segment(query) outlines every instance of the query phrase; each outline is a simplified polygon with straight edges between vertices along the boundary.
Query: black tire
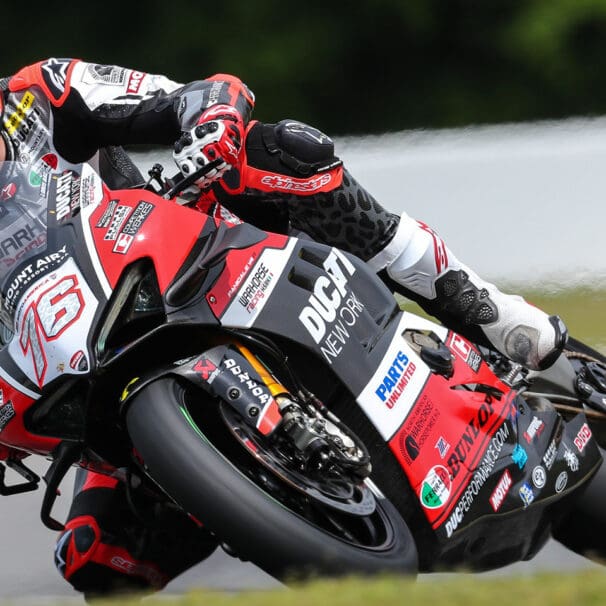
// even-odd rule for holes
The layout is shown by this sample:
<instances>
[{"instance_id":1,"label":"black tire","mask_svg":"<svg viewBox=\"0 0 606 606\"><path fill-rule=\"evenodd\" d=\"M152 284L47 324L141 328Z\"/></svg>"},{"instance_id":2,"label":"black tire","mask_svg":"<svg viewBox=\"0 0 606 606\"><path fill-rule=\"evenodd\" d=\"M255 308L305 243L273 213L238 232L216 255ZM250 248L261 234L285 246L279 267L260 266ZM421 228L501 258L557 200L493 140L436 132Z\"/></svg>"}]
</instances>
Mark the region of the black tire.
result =
<instances>
[{"instance_id":1,"label":"black tire","mask_svg":"<svg viewBox=\"0 0 606 606\"><path fill-rule=\"evenodd\" d=\"M368 546L356 544L343 537L328 534L275 499L225 457L186 412L186 390L173 378L163 378L147 386L133 398L127 413L126 421L133 444L145 463L149 475L183 508L202 522L243 559L251 561L273 576L281 580L311 576L331 576L384 573L417 574L417 552L414 540L406 524L392 504L384 498L377 498L376 514L384 525L381 542ZM201 402L206 406L214 406L209 401Z\"/></svg>"},{"instance_id":2,"label":"black tire","mask_svg":"<svg viewBox=\"0 0 606 606\"><path fill-rule=\"evenodd\" d=\"M565 519L554 529L553 534L555 539L576 553L603 565L606 561L606 465L602 464L596 474L578 496L572 497L575 499L574 504ZM606 458L606 450L600 447L601 456Z\"/></svg>"}]
</instances>

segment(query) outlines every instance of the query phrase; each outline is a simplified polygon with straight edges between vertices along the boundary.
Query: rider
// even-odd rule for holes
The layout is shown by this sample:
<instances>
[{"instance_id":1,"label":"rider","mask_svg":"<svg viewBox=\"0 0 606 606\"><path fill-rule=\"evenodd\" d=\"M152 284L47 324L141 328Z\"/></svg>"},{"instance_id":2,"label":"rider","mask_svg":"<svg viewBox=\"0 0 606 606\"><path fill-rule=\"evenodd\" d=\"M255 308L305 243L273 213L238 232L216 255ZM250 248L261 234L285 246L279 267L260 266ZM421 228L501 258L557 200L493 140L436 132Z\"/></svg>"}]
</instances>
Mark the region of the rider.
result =
<instances>
[{"instance_id":1,"label":"rider","mask_svg":"<svg viewBox=\"0 0 606 606\"><path fill-rule=\"evenodd\" d=\"M521 297L504 294L457 259L434 230L403 213L401 217L384 209L344 168L329 137L316 129L292 119L268 125L251 119L255 96L237 77L221 74L182 85L161 76L115 66L98 65L77 60L52 58L21 69L16 75L0 80L2 121L0 131L0 160L13 159L59 172L83 161L95 165L111 188L143 183L143 178L119 146L130 144L174 144L174 159L185 175L212 161L214 168L198 181L197 208L237 223L238 217L272 231L300 230L314 239L343 249L365 260L391 288L414 300L449 326L477 342L488 345L530 368L546 368L557 358L565 343L567 333L561 321L526 303ZM124 486L115 479L89 474L79 484L67 525L57 544L56 563L61 573L78 589L90 593L109 591L121 583L127 586L158 588L213 550L215 544L205 530L176 512L158 513L150 503L150 512L157 516L152 529L128 512ZM2 249L14 246L15 234L2 234ZM157 515L167 520L163 531ZM19 241L28 245L26 232Z\"/></svg>"}]
</instances>

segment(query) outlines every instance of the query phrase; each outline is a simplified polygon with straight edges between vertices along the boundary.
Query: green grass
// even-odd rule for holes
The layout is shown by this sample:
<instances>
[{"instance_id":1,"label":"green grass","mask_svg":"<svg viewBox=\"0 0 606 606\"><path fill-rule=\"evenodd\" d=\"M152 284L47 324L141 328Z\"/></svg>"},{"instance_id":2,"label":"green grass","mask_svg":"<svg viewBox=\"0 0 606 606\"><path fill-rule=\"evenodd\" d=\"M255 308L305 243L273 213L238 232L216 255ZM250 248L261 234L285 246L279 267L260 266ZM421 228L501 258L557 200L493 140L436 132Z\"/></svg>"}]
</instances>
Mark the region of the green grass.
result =
<instances>
[{"instance_id":1,"label":"green grass","mask_svg":"<svg viewBox=\"0 0 606 606\"><path fill-rule=\"evenodd\" d=\"M571 335L606 354L606 291L585 289L575 290L577 289L550 293L540 293L536 292L522 293L526 299L551 314L558 314L567 325ZM606 604L606 595L604 603Z\"/></svg>"},{"instance_id":2,"label":"green grass","mask_svg":"<svg viewBox=\"0 0 606 606\"><path fill-rule=\"evenodd\" d=\"M606 291L602 290L580 289L567 289L555 291L520 291L513 287L503 289L504 291L523 295L526 300L549 313L559 315L565 322L572 336L606 354ZM419 312L418 306L407 301L403 301L404 308L412 311ZM604 601L606 605L606 595Z\"/></svg>"},{"instance_id":3,"label":"green grass","mask_svg":"<svg viewBox=\"0 0 606 606\"><path fill-rule=\"evenodd\" d=\"M424 582L414 582L408 579L386 578L376 580L352 579L337 581L320 581L287 589L239 592L194 591L176 598L163 595L145 600L147 605L172 606L307 606L323 605L330 606L474 606L498 604L517 606L603 606L606 602L606 574L595 570L572 574L543 574L535 576L517 578L513 577L489 578L462 574L456 577L431 581L431 577L425 577ZM137 604L132 600L114 600L103 603L112 604Z\"/></svg>"}]
</instances>

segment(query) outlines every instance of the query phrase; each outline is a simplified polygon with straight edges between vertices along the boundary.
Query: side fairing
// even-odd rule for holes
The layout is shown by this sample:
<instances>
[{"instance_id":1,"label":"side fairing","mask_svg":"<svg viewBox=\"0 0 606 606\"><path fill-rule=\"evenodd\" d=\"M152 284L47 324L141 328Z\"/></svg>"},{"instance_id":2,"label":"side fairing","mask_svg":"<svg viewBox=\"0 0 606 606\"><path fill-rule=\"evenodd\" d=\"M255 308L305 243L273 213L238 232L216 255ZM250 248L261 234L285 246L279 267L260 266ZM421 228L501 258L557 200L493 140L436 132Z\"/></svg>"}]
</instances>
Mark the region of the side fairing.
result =
<instances>
[{"instance_id":1,"label":"side fairing","mask_svg":"<svg viewBox=\"0 0 606 606\"><path fill-rule=\"evenodd\" d=\"M354 394L360 393L372 378L391 341L398 324L391 321L398 309L392 295L362 261L337 249L312 242L271 234L253 247L230 251L222 262L224 266L220 275L208 292L206 299L210 309L223 326L249 328L286 337L310 350L340 378Z\"/></svg>"},{"instance_id":2,"label":"side fairing","mask_svg":"<svg viewBox=\"0 0 606 606\"><path fill-rule=\"evenodd\" d=\"M88 358L87 339L99 303L73 259L68 257L57 269L34 281L24 292L18 301L15 316L15 337L8 346L9 352L18 367L41 388L62 374L86 374L90 367ZM45 259L37 259L33 266L33 272L37 264L44 263Z\"/></svg>"}]
</instances>

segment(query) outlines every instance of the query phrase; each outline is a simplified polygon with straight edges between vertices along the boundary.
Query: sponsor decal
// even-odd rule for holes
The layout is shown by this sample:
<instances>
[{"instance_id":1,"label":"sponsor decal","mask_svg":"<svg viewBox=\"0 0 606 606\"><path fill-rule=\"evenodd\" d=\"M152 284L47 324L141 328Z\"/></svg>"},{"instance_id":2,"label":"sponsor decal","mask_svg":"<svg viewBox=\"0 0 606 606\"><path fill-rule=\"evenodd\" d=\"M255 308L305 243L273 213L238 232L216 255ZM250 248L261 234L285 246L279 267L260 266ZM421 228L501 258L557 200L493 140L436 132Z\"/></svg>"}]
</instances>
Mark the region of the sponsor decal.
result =
<instances>
[{"instance_id":1,"label":"sponsor decal","mask_svg":"<svg viewBox=\"0 0 606 606\"><path fill-rule=\"evenodd\" d=\"M523 469L528 459L528 456L524 448L520 444L516 444L511 455L511 457L514 462L519 468L519 469Z\"/></svg>"},{"instance_id":2,"label":"sponsor decal","mask_svg":"<svg viewBox=\"0 0 606 606\"><path fill-rule=\"evenodd\" d=\"M48 153L41 158L30 172L29 177L29 183L34 187L40 187L40 193L42 197L46 196L48 180L51 172L57 168L58 164L58 156L52 153Z\"/></svg>"},{"instance_id":3,"label":"sponsor decal","mask_svg":"<svg viewBox=\"0 0 606 606\"><path fill-rule=\"evenodd\" d=\"M132 207L124 205L119 205L115 210L112 217L108 228L104 236L104 240L116 240L121 227L125 220L128 215L132 209Z\"/></svg>"},{"instance_id":4,"label":"sponsor decal","mask_svg":"<svg viewBox=\"0 0 606 606\"><path fill-rule=\"evenodd\" d=\"M251 378L247 371L240 366L234 358L226 358L223 363L224 367L231 372L234 376L238 378L242 386L245 386L249 391L258 401L262 407L264 406L272 400L272 398L266 387L261 385L258 380Z\"/></svg>"},{"instance_id":5,"label":"sponsor decal","mask_svg":"<svg viewBox=\"0 0 606 606\"><path fill-rule=\"evenodd\" d=\"M252 313L257 307L260 300L264 298L267 290L274 277L273 273L268 266L261 262L250 279L245 287L240 293L238 299L239 303L245 308L248 313Z\"/></svg>"},{"instance_id":6,"label":"sponsor decal","mask_svg":"<svg viewBox=\"0 0 606 606\"><path fill-rule=\"evenodd\" d=\"M297 242L295 239L287 240L280 236L271 235L262 243L258 245L252 250L234 250L227 257L227 269L220 277L205 298L211 306L212 312L226 324L246 327L252 326L270 299L271 294L279 283L279 278L282 274ZM250 311L239 302L240 294L248 288L250 280L261 263L269 269L274 278L267 283L263 292L263 297L258 298L256 306Z\"/></svg>"},{"instance_id":7,"label":"sponsor decal","mask_svg":"<svg viewBox=\"0 0 606 606\"><path fill-rule=\"evenodd\" d=\"M574 439L574 443L579 453L582 453L592 436L592 433L587 423L584 423Z\"/></svg>"},{"instance_id":8,"label":"sponsor decal","mask_svg":"<svg viewBox=\"0 0 606 606\"><path fill-rule=\"evenodd\" d=\"M117 66L111 65L89 64L83 78L86 83L93 83L102 82L107 85L120 86L124 85L125 79L126 69Z\"/></svg>"},{"instance_id":9,"label":"sponsor decal","mask_svg":"<svg viewBox=\"0 0 606 606\"><path fill-rule=\"evenodd\" d=\"M486 482L491 476L492 471L509 436L510 432L508 423L504 423L499 428L489 442L488 447L470 482L460 498L448 519L445 526L447 537L450 538L463 521L465 516L470 510L476 497Z\"/></svg>"},{"instance_id":10,"label":"sponsor decal","mask_svg":"<svg viewBox=\"0 0 606 606\"><path fill-rule=\"evenodd\" d=\"M399 351L392 363L387 373L383 378L379 386L375 389L375 393L384 404L390 409L394 407L403 392L414 374L416 367L414 363L409 361L408 357L401 351Z\"/></svg>"},{"instance_id":11,"label":"sponsor decal","mask_svg":"<svg viewBox=\"0 0 606 606\"><path fill-rule=\"evenodd\" d=\"M466 429L457 443L447 461L449 467L453 478L457 476L462 466L465 462L483 428L494 418L494 409L490 400L486 400L478 409L468 422Z\"/></svg>"},{"instance_id":12,"label":"sponsor decal","mask_svg":"<svg viewBox=\"0 0 606 606\"><path fill-rule=\"evenodd\" d=\"M524 483L519 490L519 495L523 503L525 508L531 504L534 500L535 496L533 492L532 488L529 483Z\"/></svg>"},{"instance_id":13,"label":"sponsor decal","mask_svg":"<svg viewBox=\"0 0 606 606\"><path fill-rule=\"evenodd\" d=\"M404 440L406 452L411 462L412 461L416 460L420 452L420 448L418 443L413 435L407 435Z\"/></svg>"},{"instance_id":14,"label":"sponsor decal","mask_svg":"<svg viewBox=\"0 0 606 606\"><path fill-rule=\"evenodd\" d=\"M330 173L325 173L306 180L294 179L289 177L276 175L270 175L264 176L261 180L262 184L271 188L284 191L307 192L313 192L319 190L331 181L332 177Z\"/></svg>"},{"instance_id":15,"label":"sponsor decal","mask_svg":"<svg viewBox=\"0 0 606 606\"><path fill-rule=\"evenodd\" d=\"M411 464L417 457L421 448L424 446L441 414L439 407L435 406L427 394L423 394L412 410L407 418L400 434L400 448L403 457L407 464ZM445 448L444 457L451 446L444 439L444 443L440 443L441 447ZM402 449L402 440L404 447Z\"/></svg>"},{"instance_id":16,"label":"sponsor decal","mask_svg":"<svg viewBox=\"0 0 606 606\"><path fill-rule=\"evenodd\" d=\"M464 338L454 332L450 344L451 349L475 372L478 372L482 359L479 353L473 349L469 343Z\"/></svg>"},{"instance_id":17,"label":"sponsor decal","mask_svg":"<svg viewBox=\"0 0 606 606\"><path fill-rule=\"evenodd\" d=\"M131 71L129 76L126 93L129 94L138 94L142 81L147 73L139 71Z\"/></svg>"},{"instance_id":18,"label":"sponsor decal","mask_svg":"<svg viewBox=\"0 0 606 606\"><path fill-rule=\"evenodd\" d=\"M538 465L533 469L532 474L532 482L537 489L540 489L544 487L547 478L545 470L542 466Z\"/></svg>"},{"instance_id":19,"label":"sponsor decal","mask_svg":"<svg viewBox=\"0 0 606 606\"><path fill-rule=\"evenodd\" d=\"M376 392L400 351L411 361L417 361L416 354L401 334L410 326L410 318L404 313L401 317L390 345L377 369L357 397L357 401L382 436L388 441L393 440L391 447L401 454L401 461L410 464L412 459L406 448L406 437L410 435L421 452L419 459L438 458L431 452L438 436L432 429L440 417L439 405L434 406L428 394L421 394L431 371L427 366L418 364L414 373L396 403L390 408L380 399ZM425 473L436 461L424 461L417 465L414 481L415 490L419 488L419 484ZM436 327L445 338L448 332L442 327ZM433 326L428 320L428 325Z\"/></svg>"},{"instance_id":20,"label":"sponsor decal","mask_svg":"<svg viewBox=\"0 0 606 606\"><path fill-rule=\"evenodd\" d=\"M505 470L498 482L489 499L490 504L495 513L499 511L513 483L509 470Z\"/></svg>"},{"instance_id":21,"label":"sponsor decal","mask_svg":"<svg viewBox=\"0 0 606 606\"><path fill-rule=\"evenodd\" d=\"M68 68L71 61L68 59L58 59L52 58L42 64L42 74L45 81L52 93L57 99L64 93Z\"/></svg>"},{"instance_id":22,"label":"sponsor decal","mask_svg":"<svg viewBox=\"0 0 606 606\"><path fill-rule=\"evenodd\" d=\"M579 460L576 454L572 450L571 451L565 443L564 446L564 451L563 455L567 465L569 469L573 472L577 472L579 468Z\"/></svg>"},{"instance_id":23,"label":"sponsor decal","mask_svg":"<svg viewBox=\"0 0 606 606\"><path fill-rule=\"evenodd\" d=\"M471 350L469 357L466 361L468 365L474 372L478 372L482 361L482 358L479 353L474 350Z\"/></svg>"},{"instance_id":24,"label":"sponsor decal","mask_svg":"<svg viewBox=\"0 0 606 606\"><path fill-rule=\"evenodd\" d=\"M441 465L437 465L430 470L421 484L420 499L423 506L428 509L437 509L443 507L447 501L450 494L451 486L451 482L450 475L447 469Z\"/></svg>"},{"instance_id":25,"label":"sponsor decal","mask_svg":"<svg viewBox=\"0 0 606 606\"><path fill-rule=\"evenodd\" d=\"M31 92L27 91L17 105L15 111L4 121L4 126L9 135L14 135L15 131L17 131L26 118L28 113L32 109L35 99L34 95Z\"/></svg>"},{"instance_id":26,"label":"sponsor decal","mask_svg":"<svg viewBox=\"0 0 606 606\"><path fill-rule=\"evenodd\" d=\"M555 440L552 440L549 446L542 459L545 466L547 470L551 470L556 458L557 453L557 449L556 445Z\"/></svg>"},{"instance_id":27,"label":"sponsor decal","mask_svg":"<svg viewBox=\"0 0 606 606\"><path fill-rule=\"evenodd\" d=\"M96 197L97 183L96 175L90 174L81 177L80 192L80 206L83 208L95 202Z\"/></svg>"},{"instance_id":28,"label":"sponsor decal","mask_svg":"<svg viewBox=\"0 0 606 606\"><path fill-rule=\"evenodd\" d=\"M440 458L444 459L450 448L450 445L441 435L435 445L435 447L438 451L440 456Z\"/></svg>"},{"instance_id":29,"label":"sponsor decal","mask_svg":"<svg viewBox=\"0 0 606 606\"><path fill-rule=\"evenodd\" d=\"M134 562L121 556L114 555L110 561L114 568L124 571L127 575L134 576L139 576L144 578L153 586L160 586L167 581L162 574L152 567L138 562Z\"/></svg>"},{"instance_id":30,"label":"sponsor decal","mask_svg":"<svg viewBox=\"0 0 606 606\"><path fill-rule=\"evenodd\" d=\"M14 222L10 227L16 231L9 233L5 232L5 236L0 242L0 261L1 265L8 268L13 266L23 257L28 253L36 249L44 249L46 242L46 231L43 227L44 223L32 217L31 222L24 223L20 221ZM43 210L40 217L42 220L47 211Z\"/></svg>"},{"instance_id":31,"label":"sponsor decal","mask_svg":"<svg viewBox=\"0 0 606 606\"><path fill-rule=\"evenodd\" d=\"M195 372L200 375L201 378L211 384L219 372L218 368L213 361L207 358L202 358L196 362L192 369Z\"/></svg>"},{"instance_id":32,"label":"sponsor decal","mask_svg":"<svg viewBox=\"0 0 606 606\"><path fill-rule=\"evenodd\" d=\"M148 202L141 201L137 206L122 229L123 233L133 236L135 236L147 218L151 213L155 207L154 205Z\"/></svg>"},{"instance_id":33,"label":"sponsor decal","mask_svg":"<svg viewBox=\"0 0 606 606\"><path fill-rule=\"evenodd\" d=\"M534 415L528 427L524 433L524 437L529 445L535 437L539 437L544 429L544 422Z\"/></svg>"},{"instance_id":34,"label":"sponsor decal","mask_svg":"<svg viewBox=\"0 0 606 606\"><path fill-rule=\"evenodd\" d=\"M88 362L85 354L82 350L78 350L70 359L69 366L74 370L81 372L88 372Z\"/></svg>"},{"instance_id":35,"label":"sponsor decal","mask_svg":"<svg viewBox=\"0 0 606 606\"><path fill-rule=\"evenodd\" d=\"M15 417L15 412L14 407L11 401L9 401L0 407L0 432L2 432L10 421Z\"/></svg>"},{"instance_id":36,"label":"sponsor decal","mask_svg":"<svg viewBox=\"0 0 606 606\"><path fill-rule=\"evenodd\" d=\"M568 480L568 474L566 471L562 471L558 476L555 483L555 489L556 493L560 493L566 488Z\"/></svg>"},{"instance_id":37,"label":"sponsor decal","mask_svg":"<svg viewBox=\"0 0 606 606\"><path fill-rule=\"evenodd\" d=\"M343 347L350 338L349 328L355 325L359 316L364 310L364 306L353 293L347 291L348 278L355 273L355 267L343 253L337 249L332 249L323 265L327 275L321 276L315 282L312 295L308 298L308 302L299 315L299 319L314 341L320 346L320 350L329 364L342 352Z\"/></svg>"},{"instance_id":38,"label":"sponsor decal","mask_svg":"<svg viewBox=\"0 0 606 606\"><path fill-rule=\"evenodd\" d=\"M69 170L65 170L61 175L57 177L57 182L55 208L57 221L61 221L70 217L79 206L79 180L78 175Z\"/></svg>"},{"instance_id":39,"label":"sponsor decal","mask_svg":"<svg viewBox=\"0 0 606 606\"><path fill-rule=\"evenodd\" d=\"M229 289L227 293L228 298L232 299L231 298L238 288L250 270L255 260L256 255L252 254L246 263L243 269Z\"/></svg>"},{"instance_id":40,"label":"sponsor decal","mask_svg":"<svg viewBox=\"0 0 606 606\"><path fill-rule=\"evenodd\" d=\"M122 232L119 235L113 248L113 252L121 254L126 254L128 251L131 245L135 238L131 235L126 234Z\"/></svg>"},{"instance_id":41,"label":"sponsor decal","mask_svg":"<svg viewBox=\"0 0 606 606\"><path fill-rule=\"evenodd\" d=\"M209 95L209 99L207 105L209 107L218 103L221 92L225 85L220 81L214 81L210 88Z\"/></svg>"},{"instance_id":42,"label":"sponsor decal","mask_svg":"<svg viewBox=\"0 0 606 606\"><path fill-rule=\"evenodd\" d=\"M45 274L55 269L69 256L65 245L59 251L40 257L22 269L13 279L6 289L6 293L3 304L5 309L10 312L15 308L16 301L21 293L33 282Z\"/></svg>"},{"instance_id":43,"label":"sponsor decal","mask_svg":"<svg viewBox=\"0 0 606 606\"><path fill-rule=\"evenodd\" d=\"M118 204L118 200L110 200L106 209L101 216L98 221L96 225L97 228L107 228L115 211Z\"/></svg>"}]
</instances>

